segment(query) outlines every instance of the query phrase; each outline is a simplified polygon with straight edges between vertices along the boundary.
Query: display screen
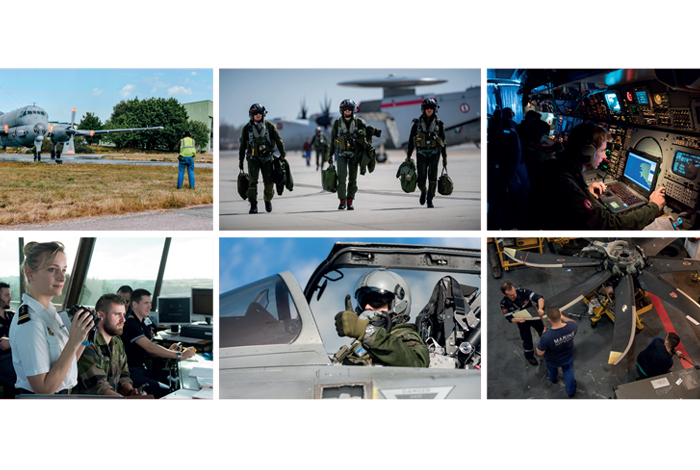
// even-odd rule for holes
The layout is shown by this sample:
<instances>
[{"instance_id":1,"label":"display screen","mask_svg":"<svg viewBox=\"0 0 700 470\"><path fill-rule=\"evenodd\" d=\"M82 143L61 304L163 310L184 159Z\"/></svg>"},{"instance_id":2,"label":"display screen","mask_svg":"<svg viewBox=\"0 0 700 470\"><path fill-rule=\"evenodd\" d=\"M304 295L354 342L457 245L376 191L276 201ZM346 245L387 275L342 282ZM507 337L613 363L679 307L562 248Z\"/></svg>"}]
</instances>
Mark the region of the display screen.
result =
<instances>
[{"instance_id":1,"label":"display screen","mask_svg":"<svg viewBox=\"0 0 700 470\"><path fill-rule=\"evenodd\" d=\"M681 151L675 151L672 167L672 172L680 176L690 180L696 180L700 166L700 157Z\"/></svg>"},{"instance_id":2,"label":"display screen","mask_svg":"<svg viewBox=\"0 0 700 470\"><path fill-rule=\"evenodd\" d=\"M635 183L648 192L651 192L651 186L653 183L655 174L657 167L657 162L634 152L635 151L629 151L624 173L625 178Z\"/></svg>"},{"instance_id":3,"label":"display screen","mask_svg":"<svg viewBox=\"0 0 700 470\"><path fill-rule=\"evenodd\" d=\"M190 297L158 297L158 321L160 325L177 324L190 324Z\"/></svg>"},{"instance_id":4,"label":"display screen","mask_svg":"<svg viewBox=\"0 0 700 470\"><path fill-rule=\"evenodd\" d=\"M636 91L635 93L636 95L637 103L641 105L648 105L649 103L648 95L647 95L646 91Z\"/></svg>"},{"instance_id":5,"label":"display screen","mask_svg":"<svg viewBox=\"0 0 700 470\"><path fill-rule=\"evenodd\" d=\"M609 93L605 93L605 99L609 109L614 112L619 112L621 111L621 107L618 98L617 94L613 92Z\"/></svg>"}]
</instances>

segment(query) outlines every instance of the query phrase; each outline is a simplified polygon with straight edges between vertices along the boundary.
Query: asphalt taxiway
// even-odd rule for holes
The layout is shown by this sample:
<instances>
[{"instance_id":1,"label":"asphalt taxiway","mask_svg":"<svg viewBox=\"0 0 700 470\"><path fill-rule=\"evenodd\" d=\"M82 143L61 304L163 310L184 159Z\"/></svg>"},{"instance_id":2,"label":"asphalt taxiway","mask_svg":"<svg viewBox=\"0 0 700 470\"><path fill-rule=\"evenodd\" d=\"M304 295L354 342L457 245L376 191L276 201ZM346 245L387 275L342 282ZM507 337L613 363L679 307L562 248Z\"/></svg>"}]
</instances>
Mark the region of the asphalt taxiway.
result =
<instances>
[{"instance_id":1,"label":"asphalt taxiway","mask_svg":"<svg viewBox=\"0 0 700 470\"><path fill-rule=\"evenodd\" d=\"M249 214L250 202L241 199L237 192L238 162L238 151L224 151L220 153L219 166L219 223L222 230L480 230L481 198L480 187L481 151L473 144L448 148L448 161L447 170L454 184L454 191L449 197L437 194L434 200L435 208L430 209L419 204L419 189L412 193L403 192L396 174L398 167L405 158L405 150L388 150L388 162L377 164L374 172L358 177L358 192L354 201L355 211L337 210L339 204L337 193L328 193L322 189L320 171L316 170L314 151L311 157L311 165L307 166L300 152L290 152L286 158L290 162L294 183L293 192L285 190L280 197L276 192L272 201L273 211L266 214L262 200L263 182L258 183L258 214Z\"/></svg>"}]
</instances>

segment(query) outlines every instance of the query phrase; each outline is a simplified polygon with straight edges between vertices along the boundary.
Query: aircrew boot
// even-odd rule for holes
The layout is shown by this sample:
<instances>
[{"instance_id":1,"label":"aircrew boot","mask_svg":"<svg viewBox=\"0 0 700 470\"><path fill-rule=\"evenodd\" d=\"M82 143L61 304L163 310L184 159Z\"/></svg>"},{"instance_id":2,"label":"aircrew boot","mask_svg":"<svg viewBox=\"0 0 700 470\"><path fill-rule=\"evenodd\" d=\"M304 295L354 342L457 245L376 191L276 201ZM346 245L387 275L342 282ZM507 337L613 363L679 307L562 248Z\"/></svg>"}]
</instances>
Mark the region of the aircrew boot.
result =
<instances>
[{"instance_id":1,"label":"aircrew boot","mask_svg":"<svg viewBox=\"0 0 700 470\"><path fill-rule=\"evenodd\" d=\"M353 199L348 199L347 202L347 210L354 210L353 203Z\"/></svg>"},{"instance_id":2,"label":"aircrew boot","mask_svg":"<svg viewBox=\"0 0 700 470\"><path fill-rule=\"evenodd\" d=\"M271 212L272 210L272 206L271 201L265 201L265 208L266 212Z\"/></svg>"},{"instance_id":3,"label":"aircrew boot","mask_svg":"<svg viewBox=\"0 0 700 470\"><path fill-rule=\"evenodd\" d=\"M258 212L257 205L257 201L251 201L251 207L249 211L250 214L255 214Z\"/></svg>"},{"instance_id":4,"label":"aircrew boot","mask_svg":"<svg viewBox=\"0 0 700 470\"><path fill-rule=\"evenodd\" d=\"M425 190L421 190L420 198L419 201L420 205L424 205L426 203L426 199L427 193Z\"/></svg>"},{"instance_id":5,"label":"aircrew boot","mask_svg":"<svg viewBox=\"0 0 700 470\"><path fill-rule=\"evenodd\" d=\"M434 208L434 203L433 205L432 199L428 199L427 202L427 207L430 208Z\"/></svg>"},{"instance_id":6,"label":"aircrew boot","mask_svg":"<svg viewBox=\"0 0 700 470\"><path fill-rule=\"evenodd\" d=\"M341 200L339 206L338 205L338 210L344 210L346 207L346 200Z\"/></svg>"}]
</instances>

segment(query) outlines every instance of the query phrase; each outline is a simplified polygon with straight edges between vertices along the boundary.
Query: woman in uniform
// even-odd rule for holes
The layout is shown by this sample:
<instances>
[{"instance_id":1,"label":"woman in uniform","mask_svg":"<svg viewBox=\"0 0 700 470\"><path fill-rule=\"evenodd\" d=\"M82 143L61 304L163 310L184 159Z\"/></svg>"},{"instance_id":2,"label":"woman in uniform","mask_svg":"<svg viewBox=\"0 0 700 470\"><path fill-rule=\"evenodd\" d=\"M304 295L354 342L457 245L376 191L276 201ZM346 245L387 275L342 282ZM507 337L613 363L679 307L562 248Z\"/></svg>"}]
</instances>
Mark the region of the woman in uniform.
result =
<instances>
[{"instance_id":1,"label":"woman in uniform","mask_svg":"<svg viewBox=\"0 0 700 470\"><path fill-rule=\"evenodd\" d=\"M73 325L64 311L60 316L51 302L54 296L61 296L66 278L67 263L63 245L59 242L38 243L30 242L24 248L25 259L22 265L22 271L28 284L28 293L23 294L22 303L12 321L9 338L13 354L13 364L18 377L16 387L23 393L49 394L68 393L77 383L77 361L84 349L83 343L93 323L90 313L81 309L75 314Z\"/></svg>"}]
</instances>

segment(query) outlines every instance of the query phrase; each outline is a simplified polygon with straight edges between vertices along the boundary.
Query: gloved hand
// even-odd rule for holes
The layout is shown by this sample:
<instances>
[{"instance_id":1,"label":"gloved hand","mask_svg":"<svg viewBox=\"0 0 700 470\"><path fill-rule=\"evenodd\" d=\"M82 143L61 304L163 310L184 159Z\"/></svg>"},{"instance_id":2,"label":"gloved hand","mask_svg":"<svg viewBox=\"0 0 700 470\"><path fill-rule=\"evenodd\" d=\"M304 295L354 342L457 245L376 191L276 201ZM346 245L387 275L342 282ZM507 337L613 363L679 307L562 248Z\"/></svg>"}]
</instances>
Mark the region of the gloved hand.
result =
<instances>
[{"instance_id":1,"label":"gloved hand","mask_svg":"<svg viewBox=\"0 0 700 470\"><path fill-rule=\"evenodd\" d=\"M346 336L362 340L364 336L365 329L369 323L368 319L363 320L358 317L352 309L351 299L350 295L347 295L345 300L346 306L346 310L338 313L335 317L335 324L336 330L339 336Z\"/></svg>"},{"instance_id":2,"label":"gloved hand","mask_svg":"<svg viewBox=\"0 0 700 470\"><path fill-rule=\"evenodd\" d=\"M280 158L280 160L285 160L286 158L286 156L285 155L281 155Z\"/></svg>"},{"instance_id":3,"label":"gloved hand","mask_svg":"<svg viewBox=\"0 0 700 470\"><path fill-rule=\"evenodd\" d=\"M244 168L244 164L242 160L240 160L239 163L239 169L242 171Z\"/></svg>"}]
</instances>

